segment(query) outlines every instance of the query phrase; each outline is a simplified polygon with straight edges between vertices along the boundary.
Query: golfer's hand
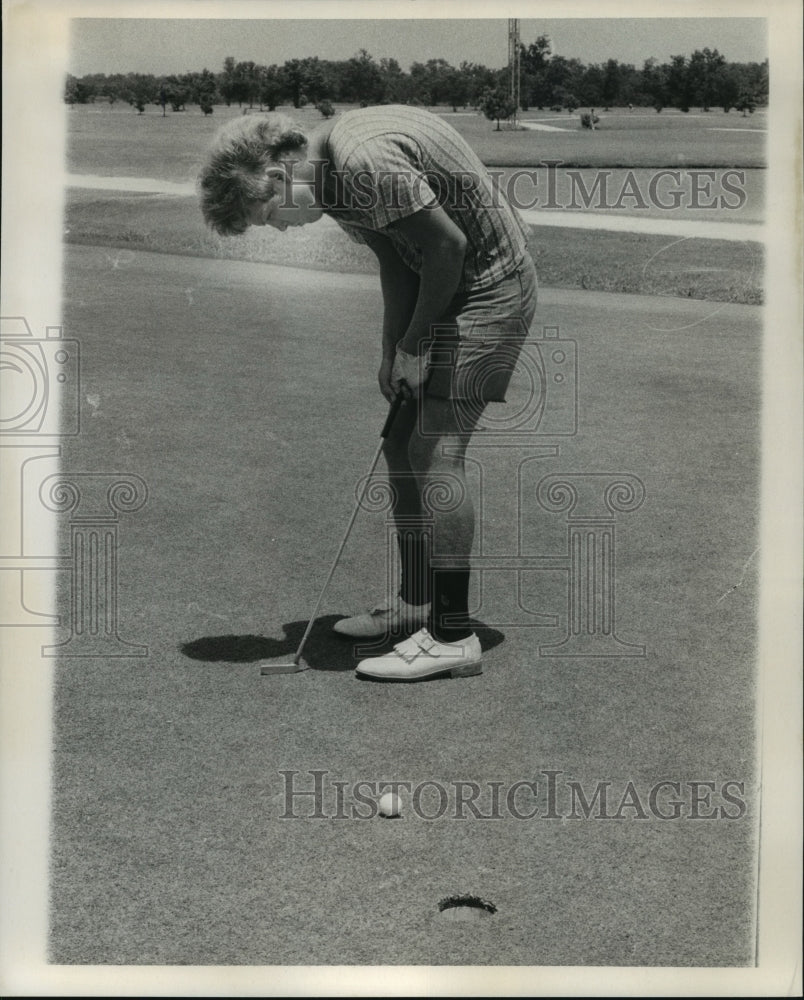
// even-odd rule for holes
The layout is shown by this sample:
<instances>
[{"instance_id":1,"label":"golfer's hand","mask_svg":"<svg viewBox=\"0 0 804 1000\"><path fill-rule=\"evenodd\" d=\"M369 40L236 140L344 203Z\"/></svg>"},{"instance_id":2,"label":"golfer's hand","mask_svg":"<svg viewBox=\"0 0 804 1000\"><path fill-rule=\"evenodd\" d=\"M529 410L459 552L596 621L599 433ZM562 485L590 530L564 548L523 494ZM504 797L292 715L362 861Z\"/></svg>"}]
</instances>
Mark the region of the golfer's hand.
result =
<instances>
[{"instance_id":1,"label":"golfer's hand","mask_svg":"<svg viewBox=\"0 0 804 1000\"><path fill-rule=\"evenodd\" d=\"M417 396L423 383L427 377L428 360L427 355L419 356L409 354L398 348L396 352L390 377L390 385L394 395L401 393L407 399Z\"/></svg>"},{"instance_id":2,"label":"golfer's hand","mask_svg":"<svg viewBox=\"0 0 804 1000\"><path fill-rule=\"evenodd\" d=\"M392 402L395 396L395 393L391 385L391 374L393 366L393 358L383 358L378 374L378 381L380 390L382 394L388 402Z\"/></svg>"}]
</instances>

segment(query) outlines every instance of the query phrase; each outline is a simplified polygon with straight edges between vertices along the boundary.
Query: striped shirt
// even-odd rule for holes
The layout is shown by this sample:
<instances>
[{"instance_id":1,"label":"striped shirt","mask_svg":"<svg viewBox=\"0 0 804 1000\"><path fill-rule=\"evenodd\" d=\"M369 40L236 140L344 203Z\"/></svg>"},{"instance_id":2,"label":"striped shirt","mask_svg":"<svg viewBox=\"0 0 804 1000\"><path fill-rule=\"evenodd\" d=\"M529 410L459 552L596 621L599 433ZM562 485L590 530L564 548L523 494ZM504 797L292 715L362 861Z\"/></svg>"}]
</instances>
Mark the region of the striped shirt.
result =
<instances>
[{"instance_id":1,"label":"striped shirt","mask_svg":"<svg viewBox=\"0 0 804 1000\"><path fill-rule=\"evenodd\" d=\"M420 249L393 228L387 228L392 222L439 204L468 239L460 288L464 291L487 288L500 282L519 266L528 247L523 224L476 154L459 134L439 116L414 107L390 105L350 111L338 119L329 136L329 185L335 185L337 207L327 211L355 242L366 243L361 230L381 231L391 242L404 263L416 273L421 273L422 261Z\"/></svg>"}]
</instances>

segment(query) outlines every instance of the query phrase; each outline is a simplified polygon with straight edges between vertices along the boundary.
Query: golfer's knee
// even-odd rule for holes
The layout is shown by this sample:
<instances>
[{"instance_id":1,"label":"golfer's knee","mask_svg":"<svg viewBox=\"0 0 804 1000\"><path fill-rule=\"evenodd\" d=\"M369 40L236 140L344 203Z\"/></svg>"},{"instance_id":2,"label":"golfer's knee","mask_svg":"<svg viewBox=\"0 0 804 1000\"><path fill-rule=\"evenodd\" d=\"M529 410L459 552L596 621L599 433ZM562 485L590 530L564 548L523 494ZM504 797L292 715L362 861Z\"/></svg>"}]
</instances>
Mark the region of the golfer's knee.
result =
<instances>
[{"instance_id":1,"label":"golfer's knee","mask_svg":"<svg viewBox=\"0 0 804 1000\"><path fill-rule=\"evenodd\" d=\"M421 476L436 475L441 472L462 474L464 468L463 449L458 439L452 435L428 436L417 433L412 436L408 444L407 453L412 470Z\"/></svg>"}]
</instances>

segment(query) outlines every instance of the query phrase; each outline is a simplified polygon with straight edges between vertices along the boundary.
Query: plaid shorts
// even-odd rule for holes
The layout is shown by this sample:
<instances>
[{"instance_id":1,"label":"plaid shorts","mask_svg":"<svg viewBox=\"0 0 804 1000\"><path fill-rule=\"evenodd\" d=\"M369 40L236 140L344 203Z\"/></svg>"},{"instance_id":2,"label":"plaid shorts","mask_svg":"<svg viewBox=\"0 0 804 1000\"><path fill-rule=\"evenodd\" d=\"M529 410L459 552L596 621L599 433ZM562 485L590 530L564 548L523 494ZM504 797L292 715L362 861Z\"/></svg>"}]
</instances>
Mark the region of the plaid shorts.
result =
<instances>
[{"instance_id":1,"label":"plaid shorts","mask_svg":"<svg viewBox=\"0 0 804 1000\"><path fill-rule=\"evenodd\" d=\"M453 299L443 318L433 325L430 355L430 373L425 392L427 396L468 401L477 404L505 401L507 389L535 314L537 295L536 266L527 254L517 269L502 281L490 288L458 293Z\"/></svg>"}]
</instances>

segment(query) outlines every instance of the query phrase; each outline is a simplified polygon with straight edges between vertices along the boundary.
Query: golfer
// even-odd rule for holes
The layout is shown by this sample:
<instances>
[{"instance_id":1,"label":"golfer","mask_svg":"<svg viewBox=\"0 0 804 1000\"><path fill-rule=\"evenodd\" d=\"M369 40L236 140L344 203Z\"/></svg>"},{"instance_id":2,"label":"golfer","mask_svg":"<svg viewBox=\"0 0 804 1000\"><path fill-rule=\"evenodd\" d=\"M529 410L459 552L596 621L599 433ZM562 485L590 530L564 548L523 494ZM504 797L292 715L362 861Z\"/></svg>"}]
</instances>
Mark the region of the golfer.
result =
<instances>
[{"instance_id":1,"label":"golfer","mask_svg":"<svg viewBox=\"0 0 804 1000\"><path fill-rule=\"evenodd\" d=\"M536 274L520 219L465 140L439 116L408 106L379 106L350 111L308 130L283 115L241 116L219 131L199 179L205 221L222 235L240 235L250 226L270 226L282 231L330 216L357 242L368 245L379 261L384 308L378 381L381 393L390 402L401 392L405 399L384 446L400 543L401 588L368 612L334 623L336 633L363 639L401 633L409 635L388 654L362 660L356 668L359 675L410 682L435 675L468 676L482 671L480 642L469 624L468 601L475 510L465 481L464 455L486 404L503 400L536 307Z\"/></svg>"}]
</instances>

